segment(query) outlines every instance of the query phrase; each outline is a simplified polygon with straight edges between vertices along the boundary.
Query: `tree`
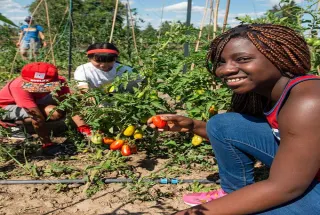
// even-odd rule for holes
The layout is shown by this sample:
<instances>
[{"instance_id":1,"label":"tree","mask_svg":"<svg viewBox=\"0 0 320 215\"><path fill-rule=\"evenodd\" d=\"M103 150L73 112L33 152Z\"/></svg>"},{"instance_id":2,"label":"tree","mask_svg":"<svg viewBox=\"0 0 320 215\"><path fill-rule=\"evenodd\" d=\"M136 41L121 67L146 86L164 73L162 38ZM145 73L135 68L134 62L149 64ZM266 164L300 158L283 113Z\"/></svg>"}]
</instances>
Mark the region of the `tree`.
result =
<instances>
[{"instance_id":1,"label":"tree","mask_svg":"<svg viewBox=\"0 0 320 215\"><path fill-rule=\"evenodd\" d=\"M150 24L152 23L148 23L147 27L141 32L141 35L143 38L154 39L157 37L157 30L153 28L154 27Z\"/></svg>"},{"instance_id":2,"label":"tree","mask_svg":"<svg viewBox=\"0 0 320 215\"><path fill-rule=\"evenodd\" d=\"M81 46L89 44L93 42L99 42L108 41L111 29L115 4L115 0L73 0L73 33L75 40L75 46ZM54 1L47 1L49 12L52 34L63 34L68 24L68 18L69 14L68 7L69 1L65 0L56 0ZM124 33L122 28L123 22L123 17L125 14L124 4L119 3L114 34L114 38L119 37L123 37ZM34 15L36 22L46 28L48 27L47 23L46 14L44 3L41 5ZM29 10L31 14L39 3L40 0L36 0L30 5Z\"/></svg>"},{"instance_id":3,"label":"tree","mask_svg":"<svg viewBox=\"0 0 320 215\"><path fill-rule=\"evenodd\" d=\"M303 14L301 13L303 10L303 8L296 4L297 3L293 0L283 0L281 1L280 1L279 5L274 5L271 10L268 10L269 13L272 13L277 17L281 19L286 17L286 20L287 22L293 24L291 25L301 24L300 21L302 17Z\"/></svg>"}]
</instances>

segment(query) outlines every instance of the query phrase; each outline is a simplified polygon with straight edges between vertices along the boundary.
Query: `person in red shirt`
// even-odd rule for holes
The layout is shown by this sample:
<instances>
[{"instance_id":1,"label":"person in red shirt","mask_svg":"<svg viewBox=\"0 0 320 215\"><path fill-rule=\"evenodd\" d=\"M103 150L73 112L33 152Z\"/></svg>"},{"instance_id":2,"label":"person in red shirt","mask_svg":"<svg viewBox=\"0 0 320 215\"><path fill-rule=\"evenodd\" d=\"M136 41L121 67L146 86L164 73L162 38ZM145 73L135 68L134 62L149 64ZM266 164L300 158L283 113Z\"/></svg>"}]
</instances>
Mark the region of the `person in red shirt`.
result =
<instances>
[{"instance_id":1,"label":"person in red shirt","mask_svg":"<svg viewBox=\"0 0 320 215\"><path fill-rule=\"evenodd\" d=\"M58 70L53 64L42 62L36 62L25 65L22 69L21 74L22 75L7 83L0 91L0 108L6 110L5 114L2 117L1 125L5 127L13 125L6 122L15 122L31 123L39 137L42 144L42 148L45 149L55 146L52 142L49 136L49 132L45 124L46 119L49 117L50 120L60 120L65 114L59 110L54 110L57 104L57 100L61 100L70 93L70 88L66 85L66 81L64 77L58 75Z\"/></svg>"}]
</instances>

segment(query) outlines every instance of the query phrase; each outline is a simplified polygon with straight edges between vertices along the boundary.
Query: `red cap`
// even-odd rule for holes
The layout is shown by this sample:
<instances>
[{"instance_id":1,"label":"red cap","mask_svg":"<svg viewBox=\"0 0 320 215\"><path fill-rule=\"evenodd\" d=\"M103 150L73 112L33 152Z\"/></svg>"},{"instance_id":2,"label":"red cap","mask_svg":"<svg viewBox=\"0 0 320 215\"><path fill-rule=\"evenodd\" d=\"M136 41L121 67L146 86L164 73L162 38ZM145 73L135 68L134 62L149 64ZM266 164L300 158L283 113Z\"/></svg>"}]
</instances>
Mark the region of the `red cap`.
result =
<instances>
[{"instance_id":1,"label":"red cap","mask_svg":"<svg viewBox=\"0 0 320 215\"><path fill-rule=\"evenodd\" d=\"M36 83L45 83L58 81L58 69L53 65L49 63L41 62L33 62L35 63L30 63L24 66L22 69L21 75L24 80L29 82Z\"/></svg>"},{"instance_id":2,"label":"red cap","mask_svg":"<svg viewBox=\"0 0 320 215\"><path fill-rule=\"evenodd\" d=\"M56 89L61 85L59 81L58 71L57 68L53 65L49 63L41 62L33 62L35 63L30 63L26 65L22 68L21 76L24 81L22 85L22 88L27 91L35 93L42 92L51 92Z\"/></svg>"}]
</instances>

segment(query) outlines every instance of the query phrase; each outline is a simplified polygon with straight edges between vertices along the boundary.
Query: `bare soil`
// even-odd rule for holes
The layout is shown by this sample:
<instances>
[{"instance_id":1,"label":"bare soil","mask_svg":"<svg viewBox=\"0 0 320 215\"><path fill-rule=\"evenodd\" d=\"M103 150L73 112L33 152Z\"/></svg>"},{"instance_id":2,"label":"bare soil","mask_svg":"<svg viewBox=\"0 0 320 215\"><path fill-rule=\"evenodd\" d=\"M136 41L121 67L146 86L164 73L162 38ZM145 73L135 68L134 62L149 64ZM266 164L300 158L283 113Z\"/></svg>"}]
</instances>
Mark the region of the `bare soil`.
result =
<instances>
[{"instance_id":1,"label":"bare soil","mask_svg":"<svg viewBox=\"0 0 320 215\"><path fill-rule=\"evenodd\" d=\"M72 184L66 185L62 191L58 192L60 185L52 184L4 185L0 185L0 215L54 215L61 214L65 215L72 214L82 215L123 214L155 215L170 214L189 207L182 202L182 195L191 192L190 184L180 184L176 185L166 184L158 184L149 187L146 191L139 194L134 193L135 185L131 183L125 184L114 183L110 184L106 184L96 193L89 198L84 194L85 184ZM138 154L131 155L127 161L132 167L135 174L141 177L149 176L153 174L160 174L163 170L168 168L166 165L171 158L148 157L144 151L139 151ZM32 163L40 168L48 166L51 163L59 163L78 168L83 168L93 161L87 158L91 153L82 153L75 155L76 159L69 159L61 161L56 157L49 157L34 155L29 155ZM172 168L172 171L180 171L183 173L177 173L180 179L201 179L212 178L217 179L217 172L209 171L205 168L192 164L191 168L181 165L176 168ZM0 172L8 174L7 180L28 180L33 178L24 174L15 162L12 160L4 163L0 163ZM256 178L260 180L266 177L268 170L259 163L256 164ZM201 187L205 189L215 189L220 186L216 184L208 184ZM119 176L117 172L111 172L108 178L116 178ZM64 142L64 137L56 137L54 142ZM0 139L0 144L20 144L6 141ZM62 179L63 176L59 178L55 177L38 178L41 179ZM204 157L207 159L212 161L213 157Z\"/></svg>"},{"instance_id":2,"label":"bare soil","mask_svg":"<svg viewBox=\"0 0 320 215\"><path fill-rule=\"evenodd\" d=\"M157 199L149 201L138 200L139 196L132 195L129 189L130 184L118 184L115 183L106 185L104 189L87 199L83 193L84 185L78 184L68 185L69 190L66 192L57 192L56 185L0 185L0 214L10 215L25 214L23 215L39 214L43 215L56 214L75 214L79 215L100 214L169 214L189 207L182 202L182 194L189 192L185 190L189 186L188 184L170 185L155 185L149 191L150 196L154 195ZM164 168L167 159L159 159L151 161L146 158L144 153L139 153L131 156L130 164L134 166L136 171L143 176L149 175L157 172ZM201 178L205 178L213 174L211 172L199 171L195 171L190 174L183 177L184 179ZM38 167L51 161L39 161L35 163ZM26 177L15 177L9 179L31 179ZM163 193L165 197L159 197L158 193ZM212 188L217 187L213 183Z\"/></svg>"}]
</instances>

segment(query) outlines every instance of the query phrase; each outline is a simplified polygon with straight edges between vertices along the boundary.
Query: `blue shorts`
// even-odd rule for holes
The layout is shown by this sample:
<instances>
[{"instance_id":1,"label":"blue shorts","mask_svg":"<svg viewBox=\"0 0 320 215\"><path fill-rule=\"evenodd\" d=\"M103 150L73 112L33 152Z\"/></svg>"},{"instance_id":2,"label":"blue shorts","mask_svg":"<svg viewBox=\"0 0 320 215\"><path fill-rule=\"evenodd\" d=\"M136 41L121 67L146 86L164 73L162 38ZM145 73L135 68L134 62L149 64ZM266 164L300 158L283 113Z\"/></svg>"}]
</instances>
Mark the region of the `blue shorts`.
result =
<instances>
[{"instance_id":1,"label":"blue shorts","mask_svg":"<svg viewBox=\"0 0 320 215\"><path fill-rule=\"evenodd\" d=\"M41 45L40 41L37 42L33 40L28 41L22 40L20 46L20 51L30 50L28 49L30 49L34 51L38 51Z\"/></svg>"}]
</instances>

